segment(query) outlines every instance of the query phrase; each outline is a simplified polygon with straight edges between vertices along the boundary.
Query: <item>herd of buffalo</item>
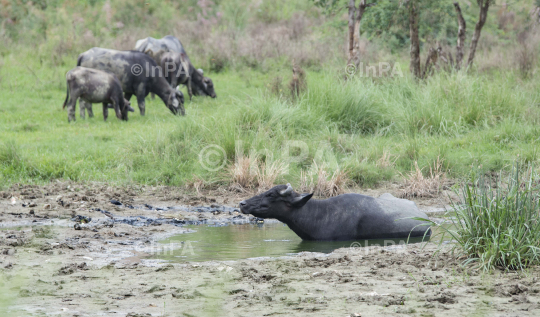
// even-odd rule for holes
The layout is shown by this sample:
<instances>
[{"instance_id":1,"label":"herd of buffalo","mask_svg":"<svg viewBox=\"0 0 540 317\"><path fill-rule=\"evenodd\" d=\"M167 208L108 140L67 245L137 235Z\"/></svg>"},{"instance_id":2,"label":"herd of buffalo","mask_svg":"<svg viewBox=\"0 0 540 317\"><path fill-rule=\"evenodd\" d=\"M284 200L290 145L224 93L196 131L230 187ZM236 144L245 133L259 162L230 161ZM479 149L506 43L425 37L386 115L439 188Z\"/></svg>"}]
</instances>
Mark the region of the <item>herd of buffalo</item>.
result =
<instances>
[{"instance_id":1,"label":"herd of buffalo","mask_svg":"<svg viewBox=\"0 0 540 317\"><path fill-rule=\"evenodd\" d=\"M150 37L137 41L134 50L122 51L95 47L79 55L77 62L77 66L66 74L67 86L67 94L63 107L68 107L68 121L75 121L75 112L76 102L80 97L80 116L84 119L86 110L89 116L93 118L92 103L102 103L104 119L108 118L108 108L114 108L117 118L128 121L128 111L134 112L129 101L135 94L141 115L145 115L145 98L148 94L157 95L174 114L180 113L185 116L184 101L184 96L177 86L181 84L186 86L190 99L192 95L216 97L212 80L204 76L202 69L195 69L190 60L180 41L173 36L169 35L161 39L157 39Z\"/></svg>"}]
</instances>

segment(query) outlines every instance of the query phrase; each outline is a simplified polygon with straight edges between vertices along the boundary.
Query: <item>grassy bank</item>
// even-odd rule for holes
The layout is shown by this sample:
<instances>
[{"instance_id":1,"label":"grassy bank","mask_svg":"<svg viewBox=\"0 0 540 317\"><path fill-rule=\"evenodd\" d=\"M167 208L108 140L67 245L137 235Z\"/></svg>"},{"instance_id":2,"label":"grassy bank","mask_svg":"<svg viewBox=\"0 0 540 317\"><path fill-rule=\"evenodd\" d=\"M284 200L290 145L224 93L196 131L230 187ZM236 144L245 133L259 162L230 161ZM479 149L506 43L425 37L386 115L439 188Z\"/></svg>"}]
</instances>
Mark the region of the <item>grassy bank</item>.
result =
<instances>
[{"instance_id":1,"label":"grassy bank","mask_svg":"<svg viewBox=\"0 0 540 317\"><path fill-rule=\"evenodd\" d=\"M278 175L276 182L289 182L299 185L301 173L310 171L315 165L332 173L336 170L346 170L350 179L358 186L372 186L383 180L399 179L413 169L415 160L422 169L440 157L443 161L443 167L450 177L459 177L467 174L475 161L488 170L497 171L511 164L516 157L528 162L539 161L538 147L540 134L538 126L540 96L537 78L524 80L514 72L464 75L441 73L422 83L416 83L408 77L407 69L403 66L404 78L355 78L345 81L341 77L342 70L327 65L323 70L307 72L308 90L299 98L291 101L284 86L281 97L269 92L270 79L276 76L289 77L290 69L278 66L270 71L248 69L211 73L218 95L217 99L194 98L193 102L186 102L186 117L173 117L160 100L147 100L147 116L142 117L136 112L130 115L130 122L120 122L113 118L104 123L98 106L94 108L97 117L68 124L62 105L65 95L65 73L72 65L56 66L34 59L29 51L5 54L0 72L0 136L0 183L5 187L17 182L38 183L60 178L81 181L97 180L118 183L136 183L181 185L198 180L208 184L227 184L232 181L227 172L239 156L259 158L259 164L275 162L283 164L290 161L284 151L289 146L288 156L293 160L286 174ZM217 156L203 154L207 167L202 166L199 154L207 145L216 145L225 152L226 160L223 169L215 170L221 163Z\"/></svg>"}]
</instances>

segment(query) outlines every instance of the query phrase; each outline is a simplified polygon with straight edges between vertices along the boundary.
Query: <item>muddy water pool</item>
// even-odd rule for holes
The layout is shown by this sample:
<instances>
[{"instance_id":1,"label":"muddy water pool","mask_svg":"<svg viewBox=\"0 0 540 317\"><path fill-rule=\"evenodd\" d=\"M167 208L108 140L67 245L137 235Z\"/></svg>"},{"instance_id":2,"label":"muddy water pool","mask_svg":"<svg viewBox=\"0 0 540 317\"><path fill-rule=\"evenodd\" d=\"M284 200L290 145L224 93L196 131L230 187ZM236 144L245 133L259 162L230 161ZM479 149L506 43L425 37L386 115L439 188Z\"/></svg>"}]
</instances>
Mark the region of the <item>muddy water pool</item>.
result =
<instances>
[{"instance_id":1,"label":"muddy water pool","mask_svg":"<svg viewBox=\"0 0 540 317\"><path fill-rule=\"evenodd\" d=\"M190 232L175 236L161 241L162 251L153 257L174 262L197 262L217 260L223 261L262 257L277 257L294 255L304 251L312 252L329 253L339 248L346 247L358 248L376 245L399 248L408 241L405 240L391 239L382 240L378 239L350 241L303 241L283 223L275 222L260 224L245 224L217 226L202 225L198 226L185 226L191 229ZM417 243L422 242L422 238L411 238L408 243Z\"/></svg>"}]
</instances>

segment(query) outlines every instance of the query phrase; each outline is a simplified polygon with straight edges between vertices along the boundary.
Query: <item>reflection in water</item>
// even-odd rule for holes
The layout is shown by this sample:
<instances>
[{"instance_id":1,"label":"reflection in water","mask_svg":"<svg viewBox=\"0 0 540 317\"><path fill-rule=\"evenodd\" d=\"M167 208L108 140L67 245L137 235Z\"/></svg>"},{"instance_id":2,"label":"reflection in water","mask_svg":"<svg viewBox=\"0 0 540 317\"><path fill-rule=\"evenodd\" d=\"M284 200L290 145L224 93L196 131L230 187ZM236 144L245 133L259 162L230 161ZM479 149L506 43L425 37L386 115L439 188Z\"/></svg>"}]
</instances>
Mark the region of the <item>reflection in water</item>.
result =
<instances>
[{"instance_id":1,"label":"reflection in water","mask_svg":"<svg viewBox=\"0 0 540 317\"><path fill-rule=\"evenodd\" d=\"M305 251L314 252L329 253L336 249L344 247L355 247L356 252L361 251L360 247L378 245L382 246L403 245L407 243L407 239L401 240L394 239L380 240L338 241L302 241L295 233L282 223L266 223L264 224L246 224L217 227L211 226L189 226L194 232L178 235L161 242L166 245L171 243L182 246L171 252L162 252L154 257L179 262L192 261L235 260L258 257L273 257L296 254ZM411 238L408 243L416 243L421 242L423 238Z\"/></svg>"}]
</instances>

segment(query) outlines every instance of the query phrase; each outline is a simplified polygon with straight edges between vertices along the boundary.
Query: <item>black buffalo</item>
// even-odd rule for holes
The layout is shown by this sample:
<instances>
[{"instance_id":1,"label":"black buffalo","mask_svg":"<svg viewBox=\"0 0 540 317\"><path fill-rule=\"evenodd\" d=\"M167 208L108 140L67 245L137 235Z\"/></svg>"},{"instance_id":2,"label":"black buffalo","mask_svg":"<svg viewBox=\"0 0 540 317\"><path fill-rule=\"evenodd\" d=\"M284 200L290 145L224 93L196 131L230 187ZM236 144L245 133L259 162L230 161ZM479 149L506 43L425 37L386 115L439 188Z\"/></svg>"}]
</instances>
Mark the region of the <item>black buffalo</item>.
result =
<instances>
[{"instance_id":1,"label":"black buffalo","mask_svg":"<svg viewBox=\"0 0 540 317\"><path fill-rule=\"evenodd\" d=\"M410 217L418 217L427 219L426 214L420 211L412 201L397 198L387 193L378 198L357 194L345 194L323 200L311 199L313 194L297 194L288 183L287 185L278 185L266 192L239 203L242 213L262 218L274 218L284 223L300 237L304 240L311 240L342 241L360 239L390 239L428 236L431 232L426 222L410 219Z\"/></svg>"},{"instance_id":2,"label":"black buffalo","mask_svg":"<svg viewBox=\"0 0 540 317\"><path fill-rule=\"evenodd\" d=\"M170 87L163 75L161 69L153 59L146 54L136 51L120 51L95 47L79 55L77 65L85 67L97 69L109 72L113 74L119 79L127 101L135 94L141 115L145 115L145 98L149 93L153 93L159 96L170 110L175 114L180 110L181 114L185 115L183 94L179 91Z\"/></svg>"},{"instance_id":3,"label":"black buffalo","mask_svg":"<svg viewBox=\"0 0 540 317\"><path fill-rule=\"evenodd\" d=\"M120 81L113 75L99 70L82 67L76 67L66 73L67 86L67 93L63 107L68 107L68 121L75 121L75 111L76 103L79 98L89 103L102 103L104 120L107 120L108 114L108 109L107 104L111 103L118 118L124 120L128 121L128 115L129 101L125 100ZM84 108L81 106L81 113L84 114Z\"/></svg>"},{"instance_id":4,"label":"black buffalo","mask_svg":"<svg viewBox=\"0 0 540 317\"><path fill-rule=\"evenodd\" d=\"M192 64L187 54L180 41L175 37L171 35L168 35L161 39L157 39L150 37L137 41L135 50L145 53L155 59L157 63L161 63L164 54L168 52L175 52L179 54L185 62L176 65L177 75L178 77L177 82L188 87L188 91L191 95L190 85L194 95L201 96L209 96L216 99L216 94L212 80L208 77L204 77L202 72L198 71Z\"/></svg>"}]
</instances>

